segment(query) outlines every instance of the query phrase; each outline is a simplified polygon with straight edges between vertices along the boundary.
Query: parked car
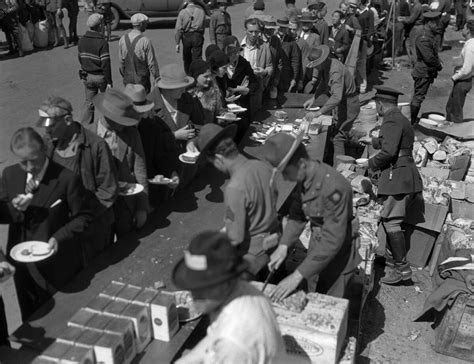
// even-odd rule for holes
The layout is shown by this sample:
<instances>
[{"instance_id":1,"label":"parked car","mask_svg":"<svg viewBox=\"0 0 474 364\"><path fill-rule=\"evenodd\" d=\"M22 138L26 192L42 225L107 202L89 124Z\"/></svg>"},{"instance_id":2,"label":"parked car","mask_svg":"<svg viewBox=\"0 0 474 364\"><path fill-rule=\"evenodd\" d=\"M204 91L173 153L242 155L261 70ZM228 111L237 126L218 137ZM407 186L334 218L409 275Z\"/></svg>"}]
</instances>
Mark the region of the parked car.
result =
<instances>
[{"instance_id":1,"label":"parked car","mask_svg":"<svg viewBox=\"0 0 474 364\"><path fill-rule=\"evenodd\" d=\"M112 31L117 28L121 20L128 19L135 13L142 13L151 18L176 18L179 12L184 6L186 2L185 0L111 0L111 10L114 18L111 24ZM203 1L202 6L206 8L206 12L208 12L207 7Z\"/></svg>"}]
</instances>

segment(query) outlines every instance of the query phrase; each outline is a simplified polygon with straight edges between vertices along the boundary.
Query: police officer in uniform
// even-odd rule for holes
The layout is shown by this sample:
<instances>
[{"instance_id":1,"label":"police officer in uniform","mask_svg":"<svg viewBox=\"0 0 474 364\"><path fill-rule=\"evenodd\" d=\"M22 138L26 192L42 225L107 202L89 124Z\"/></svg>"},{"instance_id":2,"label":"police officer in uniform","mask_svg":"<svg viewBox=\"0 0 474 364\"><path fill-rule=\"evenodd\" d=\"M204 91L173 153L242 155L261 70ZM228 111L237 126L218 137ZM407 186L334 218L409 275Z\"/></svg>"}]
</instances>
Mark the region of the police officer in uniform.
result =
<instances>
[{"instance_id":1,"label":"police officer in uniform","mask_svg":"<svg viewBox=\"0 0 474 364\"><path fill-rule=\"evenodd\" d=\"M412 74L414 81L414 93L411 102L411 124L417 123L418 114L421 108L421 105L425 98L428 91L429 87L434 81L442 67L438 54L438 50L435 37L438 27L440 16L440 12L436 11L431 11L423 14L424 20L424 24L423 29L417 37L415 41L416 61Z\"/></svg>"},{"instance_id":2,"label":"police officer in uniform","mask_svg":"<svg viewBox=\"0 0 474 364\"><path fill-rule=\"evenodd\" d=\"M272 177L272 168L265 162L247 158L239 152L234 140L237 129L236 123L224 128L215 124L207 124L202 127L196 141L196 145L200 152L200 159L209 161L217 169L231 177L224 191L224 200L226 209L224 219L225 231L243 256L249 263L248 271L253 277L258 279L264 277L266 266L269 261L269 252L278 244L278 225L275 194L270 187L270 181Z\"/></svg>"},{"instance_id":3,"label":"police officer in uniform","mask_svg":"<svg viewBox=\"0 0 474 364\"><path fill-rule=\"evenodd\" d=\"M349 182L333 168L319 161L311 160L305 148L301 143L302 133L296 138L288 134L278 133L267 140L262 149L263 156L276 170L281 171L284 179L297 182L296 192L290 208L289 219L283 230L278 247L272 255L269 265L270 270L277 269L283 262L303 231L307 222L311 221L311 236L307 256L294 272L281 281L271 294L272 298L278 301L284 298L297 288L302 281L306 278L309 291L315 291L337 297L345 297L347 288L359 262L355 238L358 228L358 224L353 215L352 198L352 189Z\"/></svg>"},{"instance_id":4,"label":"police officer in uniform","mask_svg":"<svg viewBox=\"0 0 474 364\"><path fill-rule=\"evenodd\" d=\"M375 86L377 93L375 97L378 113L383 116L383 122L377 138L365 137L360 140L366 143L372 143L375 148L381 151L365 163L372 171L380 171L378 182L378 194L383 198L383 209L381 213L383 227L386 233L388 244L393 257L394 265L380 281L386 284L396 284L402 281L411 281L412 271L406 259L407 248L401 225L409 208L417 201L422 201L422 181L413 159L414 130L408 119L404 117L398 107L398 97L402 93L390 88L381 86Z\"/></svg>"},{"instance_id":5,"label":"police officer in uniform","mask_svg":"<svg viewBox=\"0 0 474 364\"><path fill-rule=\"evenodd\" d=\"M228 36L232 35L231 26L231 19L230 15L227 11L227 7L231 0L217 0L215 4L219 7L212 13L210 20L209 28L210 40L212 44L216 44L221 50L224 50L224 39Z\"/></svg>"}]
</instances>

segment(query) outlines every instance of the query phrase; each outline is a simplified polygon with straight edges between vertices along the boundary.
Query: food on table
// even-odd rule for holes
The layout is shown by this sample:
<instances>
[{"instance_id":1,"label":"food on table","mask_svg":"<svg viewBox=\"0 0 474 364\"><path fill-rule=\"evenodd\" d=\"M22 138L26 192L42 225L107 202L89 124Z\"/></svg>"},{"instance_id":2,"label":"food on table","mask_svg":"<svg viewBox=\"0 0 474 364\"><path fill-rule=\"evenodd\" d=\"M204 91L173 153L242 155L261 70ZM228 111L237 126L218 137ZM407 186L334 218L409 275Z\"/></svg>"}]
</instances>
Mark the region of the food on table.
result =
<instances>
[{"instance_id":1,"label":"food on table","mask_svg":"<svg viewBox=\"0 0 474 364\"><path fill-rule=\"evenodd\" d=\"M299 313L303 311L307 304L308 300L306 296L305 292L301 290L291 295L280 302L276 303L279 305L292 312Z\"/></svg>"},{"instance_id":2,"label":"food on table","mask_svg":"<svg viewBox=\"0 0 474 364\"><path fill-rule=\"evenodd\" d=\"M441 150L437 150L433 155L433 159L437 161L443 161L447 159L447 155L445 151Z\"/></svg>"},{"instance_id":3,"label":"food on table","mask_svg":"<svg viewBox=\"0 0 474 364\"><path fill-rule=\"evenodd\" d=\"M286 112L282 110L276 110L274 116L275 114L275 118L283 120L287 118L288 118L288 116L287 112Z\"/></svg>"},{"instance_id":4,"label":"food on table","mask_svg":"<svg viewBox=\"0 0 474 364\"><path fill-rule=\"evenodd\" d=\"M433 138L432 137L428 137L422 141L422 144L429 154L433 154L437 151L439 146L438 145L437 141Z\"/></svg>"}]
</instances>

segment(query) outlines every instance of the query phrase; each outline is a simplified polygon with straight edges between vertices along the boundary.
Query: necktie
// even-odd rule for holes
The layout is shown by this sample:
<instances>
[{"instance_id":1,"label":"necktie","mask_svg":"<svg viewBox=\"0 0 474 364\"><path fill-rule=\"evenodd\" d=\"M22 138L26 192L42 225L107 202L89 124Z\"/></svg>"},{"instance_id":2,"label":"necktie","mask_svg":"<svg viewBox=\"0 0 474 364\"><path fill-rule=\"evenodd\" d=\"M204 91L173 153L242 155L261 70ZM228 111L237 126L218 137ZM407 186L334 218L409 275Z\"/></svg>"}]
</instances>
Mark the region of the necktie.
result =
<instances>
[{"instance_id":1,"label":"necktie","mask_svg":"<svg viewBox=\"0 0 474 364\"><path fill-rule=\"evenodd\" d=\"M31 174L29 174L29 178L27 178L27 184L26 182L25 192L26 194L30 193L33 194L36 190L38 188L37 184L35 180Z\"/></svg>"}]
</instances>

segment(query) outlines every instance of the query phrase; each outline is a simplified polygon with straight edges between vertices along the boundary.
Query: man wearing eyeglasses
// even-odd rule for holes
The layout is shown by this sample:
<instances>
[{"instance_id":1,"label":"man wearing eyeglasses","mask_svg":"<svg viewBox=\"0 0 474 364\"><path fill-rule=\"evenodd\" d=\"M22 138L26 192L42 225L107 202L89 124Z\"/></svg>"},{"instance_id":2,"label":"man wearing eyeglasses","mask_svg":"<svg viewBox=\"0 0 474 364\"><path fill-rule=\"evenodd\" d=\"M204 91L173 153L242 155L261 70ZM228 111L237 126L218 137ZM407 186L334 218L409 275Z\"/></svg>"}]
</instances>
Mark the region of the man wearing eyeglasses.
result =
<instances>
[{"instance_id":1,"label":"man wearing eyeglasses","mask_svg":"<svg viewBox=\"0 0 474 364\"><path fill-rule=\"evenodd\" d=\"M22 242L33 241L47 242L49 246L46 254L53 254L41 262L28 264L12 262L16 270L14 279L23 320L25 320L54 294L57 290L61 290L81 269L78 239L85 230L92 218L89 202L90 196L84 188L79 177L48 158L46 152L46 146L40 135L31 128L21 128L15 132L11 140L10 149L20 162L4 169L0 185L0 223L9 224L9 236L7 244L7 256L11 253L13 248ZM26 248L19 253L20 256L31 256L35 252Z\"/></svg>"},{"instance_id":2,"label":"man wearing eyeglasses","mask_svg":"<svg viewBox=\"0 0 474 364\"><path fill-rule=\"evenodd\" d=\"M272 168L267 164L259 160L249 159L240 153L234 140L237 129L235 124L223 128L215 124L205 124L196 140L196 145L200 152L199 158L207 159L215 168L225 174L230 176L230 180L224 189L225 214L224 218L225 230L231 240L233 245L238 247L239 252L249 263L248 271L253 279L262 277L261 272L266 266L269 261L269 254L277 243L278 222L277 217L274 190L270 188L270 182L272 175Z\"/></svg>"},{"instance_id":3,"label":"man wearing eyeglasses","mask_svg":"<svg viewBox=\"0 0 474 364\"><path fill-rule=\"evenodd\" d=\"M73 109L69 101L57 96L52 96L43 102L39 109L40 118L37 123L37 127L44 128L47 138L51 140L49 155L52 160L80 176L82 183L86 189L95 195L94 219L89 226L81 239L81 255L83 267L85 267L112 242L112 226L114 222L113 204L116 200L118 192L118 180L116 170L109 147L105 141L92 131L85 128L73 119Z\"/></svg>"}]
</instances>

